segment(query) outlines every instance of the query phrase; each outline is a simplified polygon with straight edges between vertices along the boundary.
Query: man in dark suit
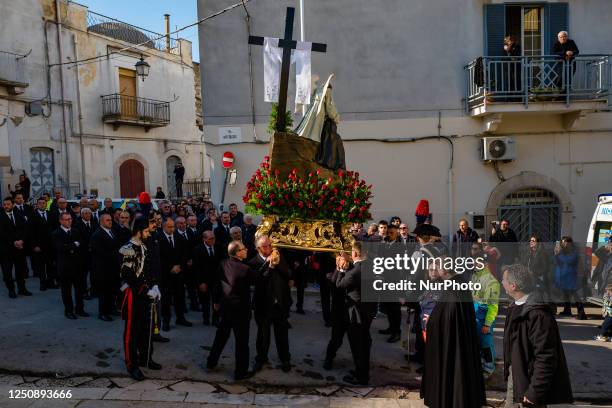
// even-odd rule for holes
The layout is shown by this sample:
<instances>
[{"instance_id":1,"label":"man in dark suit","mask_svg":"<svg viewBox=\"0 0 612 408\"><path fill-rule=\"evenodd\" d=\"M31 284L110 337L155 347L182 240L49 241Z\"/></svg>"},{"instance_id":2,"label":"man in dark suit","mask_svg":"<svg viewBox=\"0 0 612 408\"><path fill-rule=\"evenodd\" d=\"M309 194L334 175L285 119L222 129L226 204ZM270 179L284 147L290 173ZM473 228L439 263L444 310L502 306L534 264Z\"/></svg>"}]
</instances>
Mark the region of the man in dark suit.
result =
<instances>
[{"instance_id":1,"label":"man in dark suit","mask_svg":"<svg viewBox=\"0 0 612 408\"><path fill-rule=\"evenodd\" d=\"M214 289L214 308L220 313L220 322L207 361L207 368L211 370L217 366L221 354L233 330L235 345L235 363L234 380L242 380L252 376L253 372L248 371L249 363L249 330L251 314L251 306L250 287L254 282L254 272L243 262L246 258L247 248L240 242L233 242L228 245L229 259L224 259L219 266L217 283Z\"/></svg>"},{"instance_id":2,"label":"man in dark suit","mask_svg":"<svg viewBox=\"0 0 612 408\"><path fill-rule=\"evenodd\" d=\"M98 224L92 217L92 211L86 207L81 208L80 216L81 215L75 223L74 228L78 230L81 238L81 244L80 248L82 261L82 278L84 298L86 301L91 299L88 283L88 276L92 268L92 260L90 244L90 239L95 230L98 228ZM91 281L91 276L89 278Z\"/></svg>"},{"instance_id":3,"label":"man in dark suit","mask_svg":"<svg viewBox=\"0 0 612 408\"><path fill-rule=\"evenodd\" d=\"M202 224L202 230L204 231L209 230L214 232L215 229L219 226L219 222L217 214L215 209L213 208L212 208L207 211L206 217L203 221Z\"/></svg>"},{"instance_id":4,"label":"man in dark suit","mask_svg":"<svg viewBox=\"0 0 612 408\"><path fill-rule=\"evenodd\" d=\"M278 251L272 248L271 242L267 236L259 236L256 242L257 255L249 261L249 266L256 272L255 292L253 302L256 322L258 327L256 346L257 346L257 355L255 361L254 371L259 371L268 360L268 352L271 338L270 333L271 327L273 327L278 356L281 361L282 372L287 372L291 370L288 333L289 325L287 320L289 315L290 301L290 289L289 285L290 273L286 263L282 260Z\"/></svg>"},{"instance_id":5,"label":"man in dark suit","mask_svg":"<svg viewBox=\"0 0 612 408\"><path fill-rule=\"evenodd\" d=\"M336 283L337 288L347 290L347 295L346 300L347 312L349 320L347 333L349 342L355 365L355 371L354 375L347 375L342 379L346 382L353 385L367 385L369 381L369 365L371 344L370 327L376 312L375 304L362 302L361 295L361 264L365 258L365 254L362 248L361 242L357 241L353 245L352 251L353 267L347 271L339 271Z\"/></svg>"},{"instance_id":6,"label":"man in dark suit","mask_svg":"<svg viewBox=\"0 0 612 408\"><path fill-rule=\"evenodd\" d=\"M237 204L233 203L229 205L230 225L232 226L236 226L241 227L244 223L244 215L242 212L238 211L238 207Z\"/></svg>"},{"instance_id":7,"label":"man in dark suit","mask_svg":"<svg viewBox=\"0 0 612 408\"><path fill-rule=\"evenodd\" d=\"M216 241L223 251L223 256L227 258L227 245L231 242L230 225L230 216L228 212L222 212L220 218L222 223L214 230Z\"/></svg>"},{"instance_id":8,"label":"man in dark suit","mask_svg":"<svg viewBox=\"0 0 612 408\"><path fill-rule=\"evenodd\" d=\"M34 215L34 209L30 205L25 202L24 198L23 193L16 193L14 200L14 211L18 214L22 216L28 223Z\"/></svg>"},{"instance_id":9,"label":"man in dark suit","mask_svg":"<svg viewBox=\"0 0 612 408\"><path fill-rule=\"evenodd\" d=\"M98 297L98 316L100 320L107 321L112 321L112 316L118 316L120 315L115 306L115 300L118 290L120 275L120 262L119 249L121 246L111 229L112 225L112 219L110 215L103 213L100 217L100 226L94 232L91 237L89 244L91 250L92 264L92 284L95 286Z\"/></svg>"},{"instance_id":10,"label":"man in dark suit","mask_svg":"<svg viewBox=\"0 0 612 408\"><path fill-rule=\"evenodd\" d=\"M29 223L29 231L31 255L31 263L34 275L39 277L40 283L40 290L43 291L49 288L58 288L56 281L56 269L54 263L54 250L52 244L52 232L49 219L49 215L46 209L46 200L42 197L37 200L36 209L33 214Z\"/></svg>"},{"instance_id":11,"label":"man in dark suit","mask_svg":"<svg viewBox=\"0 0 612 408\"><path fill-rule=\"evenodd\" d=\"M56 202L57 203L55 208L50 210L49 216L50 221L52 230L55 231L60 225L60 218L63 213L68 213L74 221L74 215L68 207L68 203L66 199L62 197L59 197Z\"/></svg>"},{"instance_id":12,"label":"man in dark suit","mask_svg":"<svg viewBox=\"0 0 612 408\"><path fill-rule=\"evenodd\" d=\"M128 211L122 211L119 216L119 223L113 223L111 218L112 231L118 241L120 247L126 244L130 240L132 236L132 232L130 226L130 215Z\"/></svg>"},{"instance_id":13,"label":"man in dark suit","mask_svg":"<svg viewBox=\"0 0 612 408\"><path fill-rule=\"evenodd\" d=\"M174 304L177 325L191 327L192 323L186 320L184 316L185 312L185 293L183 281L183 266L185 261L184 254L183 240L178 235L175 231L175 223L170 216L162 224L163 230L159 237L161 265L162 271L161 270L162 331L170 331L171 305Z\"/></svg>"},{"instance_id":14,"label":"man in dark suit","mask_svg":"<svg viewBox=\"0 0 612 408\"><path fill-rule=\"evenodd\" d=\"M3 210L0 215L0 248L0 259L4 282L9 292L9 298L17 298L14 285L16 280L19 295L26 296L32 296L25 286L25 280L27 271L26 260L26 247L25 242L27 235L27 228L25 219L14 211L14 202L12 197L6 197L3 201ZM15 279L13 279L13 267L15 271Z\"/></svg>"},{"instance_id":15,"label":"man in dark suit","mask_svg":"<svg viewBox=\"0 0 612 408\"><path fill-rule=\"evenodd\" d=\"M114 212L112 199L108 197L104 199L103 204L104 208L98 212L100 217L103 214L108 214L112 216L113 216Z\"/></svg>"},{"instance_id":16,"label":"man in dark suit","mask_svg":"<svg viewBox=\"0 0 612 408\"><path fill-rule=\"evenodd\" d=\"M65 310L65 316L69 319L77 319L77 315L84 317L90 316L84 311L83 294L83 287L81 269L82 263L80 250L81 240L78 230L72 227L72 217L69 213L65 212L60 215L60 227L53 232L53 242L57 256L57 263L58 277L60 281L62 298ZM73 304L72 291L74 287L75 301Z\"/></svg>"},{"instance_id":17,"label":"man in dark suit","mask_svg":"<svg viewBox=\"0 0 612 408\"><path fill-rule=\"evenodd\" d=\"M196 245L200 244L200 239L198 239L197 228L189 226L188 220L190 220L192 224L197 223L197 219L194 214L186 220L184 217L177 217L175 221L177 232L184 240L185 265L184 272L184 282L190 302L190 309L193 311L199 311L197 290L193 268L193 251Z\"/></svg>"},{"instance_id":18,"label":"man in dark suit","mask_svg":"<svg viewBox=\"0 0 612 408\"><path fill-rule=\"evenodd\" d=\"M211 322L210 319L212 302L211 301L212 290L216 284L216 275L221 259L220 255L221 251L215 244L215 237L213 231L204 231L202 235L203 242L195 247L193 251L193 269L198 288L199 299L202 309L203 324L208 326ZM218 326L218 316L217 312L213 310L212 315L212 324Z\"/></svg>"}]
</instances>

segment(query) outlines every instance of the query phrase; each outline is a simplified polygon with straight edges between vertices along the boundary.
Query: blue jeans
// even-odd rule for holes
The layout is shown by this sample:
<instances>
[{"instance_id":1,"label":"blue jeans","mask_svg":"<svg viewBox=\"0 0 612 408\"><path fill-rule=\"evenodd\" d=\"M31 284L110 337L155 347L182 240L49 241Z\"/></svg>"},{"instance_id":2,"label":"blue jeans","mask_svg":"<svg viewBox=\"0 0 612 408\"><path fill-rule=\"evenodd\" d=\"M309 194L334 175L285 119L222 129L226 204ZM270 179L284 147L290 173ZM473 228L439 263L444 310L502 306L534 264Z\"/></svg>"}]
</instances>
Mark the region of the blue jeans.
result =
<instances>
[{"instance_id":1,"label":"blue jeans","mask_svg":"<svg viewBox=\"0 0 612 408\"><path fill-rule=\"evenodd\" d=\"M605 316L603 323L602 322L601 334L608 337L612 336L612 317L608 316L606 318Z\"/></svg>"},{"instance_id":2,"label":"blue jeans","mask_svg":"<svg viewBox=\"0 0 612 408\"><path fill-rule=\"evenodd\" d=\"M493 334L493 330L495 323L495 321L490 325L488 334L483 334L481 330L485 322L485 318L488 308L488 304L474 303L476 315L477 330L479 338L479 342L481 349L481 358L483 369L487 374L492 374L495 369L495 350Z\"/></svg>"}]
</instances>

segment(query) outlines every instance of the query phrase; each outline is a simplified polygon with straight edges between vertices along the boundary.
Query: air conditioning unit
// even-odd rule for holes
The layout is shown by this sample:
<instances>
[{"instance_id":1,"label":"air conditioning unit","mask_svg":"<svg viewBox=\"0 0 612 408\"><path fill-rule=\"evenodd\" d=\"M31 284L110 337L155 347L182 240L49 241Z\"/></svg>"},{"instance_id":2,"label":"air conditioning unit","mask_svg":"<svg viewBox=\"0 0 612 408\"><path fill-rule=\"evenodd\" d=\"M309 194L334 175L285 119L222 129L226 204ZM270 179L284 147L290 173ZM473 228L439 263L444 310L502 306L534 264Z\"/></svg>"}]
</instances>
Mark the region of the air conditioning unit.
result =
<instances>
[{"instance_id":1,"label":"air conditioning unit","mask_svg":"<svg viewBox=\"0 0 612 408\"><path fill-rule=\"evenodd\" d=\"M481 152L481 159L484 161L511 161L516 159L516 145L514 139L511 137L482 137Z\"/></svg>"}]
</instances>

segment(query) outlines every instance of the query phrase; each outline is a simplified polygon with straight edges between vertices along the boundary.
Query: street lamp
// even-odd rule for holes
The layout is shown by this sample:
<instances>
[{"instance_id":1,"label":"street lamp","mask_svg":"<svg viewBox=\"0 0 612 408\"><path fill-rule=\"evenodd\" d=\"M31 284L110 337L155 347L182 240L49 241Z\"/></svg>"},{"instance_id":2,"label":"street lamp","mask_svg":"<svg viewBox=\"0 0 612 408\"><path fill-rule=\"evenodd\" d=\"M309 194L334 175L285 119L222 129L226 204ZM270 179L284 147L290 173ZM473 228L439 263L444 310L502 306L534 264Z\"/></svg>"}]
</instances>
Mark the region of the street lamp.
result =
<instances>
[{"instance_id":1,"label":"street lamp","mask_svg":"<svg viewBox=\"0 0 612 408\"><path fill-rule=\"evenodd\" d=\"M142 78L142 82L149 75L150 67L150 66L144 59L142 55L139 61L135 64L135 68L138 76Z\"/></svg>"}]
</instances>

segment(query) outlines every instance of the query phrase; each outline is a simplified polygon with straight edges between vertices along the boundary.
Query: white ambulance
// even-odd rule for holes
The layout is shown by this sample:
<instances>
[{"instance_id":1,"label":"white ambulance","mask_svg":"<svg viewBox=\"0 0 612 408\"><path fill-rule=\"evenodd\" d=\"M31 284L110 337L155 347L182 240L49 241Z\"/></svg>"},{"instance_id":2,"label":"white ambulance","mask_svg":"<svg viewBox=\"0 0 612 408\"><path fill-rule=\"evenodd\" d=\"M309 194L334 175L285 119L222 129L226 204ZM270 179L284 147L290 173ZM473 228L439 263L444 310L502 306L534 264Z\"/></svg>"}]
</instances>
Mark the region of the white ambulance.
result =
<instances>
[{"instance_id":1,"label":"white ambulance","mask_svg":"<svg viewBox=\"0 0 612 408\"><path fill-rule=\"evenodd\" d=\"M592 264L591 272L593 273L597 265L598 259L593 253L600 247L612 242L612 193L599 194L597 205L591 221L586 241L587 260L590 257ZM601 282L601 279L592 276L591 279L596 278L594 282L594 295L601 293L603 288L597 286L605 286L605 282ZM601 296L597 296L599 303L601 302ZM599 285L596 284L599 280Z\"/></svg>"}]
</instances>

